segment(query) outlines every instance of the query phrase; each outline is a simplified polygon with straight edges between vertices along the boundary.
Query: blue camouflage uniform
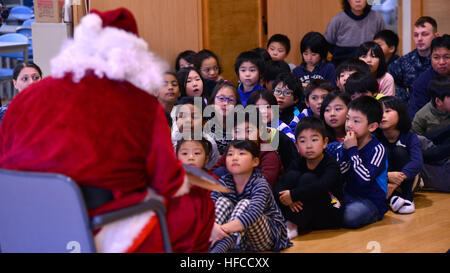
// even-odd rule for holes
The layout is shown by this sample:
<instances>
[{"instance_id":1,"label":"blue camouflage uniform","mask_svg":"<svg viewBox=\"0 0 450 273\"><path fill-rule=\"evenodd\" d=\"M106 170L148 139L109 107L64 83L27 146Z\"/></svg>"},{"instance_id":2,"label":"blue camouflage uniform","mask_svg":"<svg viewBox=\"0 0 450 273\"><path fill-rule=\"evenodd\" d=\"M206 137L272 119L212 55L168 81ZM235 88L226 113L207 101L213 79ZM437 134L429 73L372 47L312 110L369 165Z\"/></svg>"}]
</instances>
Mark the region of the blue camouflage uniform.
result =
<instances>
[{"instance_id":1,"label":"blue camouflage uniform","mask_svg":"<svg viewBox=\"0 0 450 273\"><path fill-rule=\"evenodd\" d=\"M389 65L388 70L393 77L395 81L395 92L396 96L400 98L408 105L410 95L409 92L411 90L413 83L419 76L422 73L431 67L431 61L430 56L426 57L419 56L417 48L409 53L399 58L391 64Z\"/></svg>"}]
</instances>

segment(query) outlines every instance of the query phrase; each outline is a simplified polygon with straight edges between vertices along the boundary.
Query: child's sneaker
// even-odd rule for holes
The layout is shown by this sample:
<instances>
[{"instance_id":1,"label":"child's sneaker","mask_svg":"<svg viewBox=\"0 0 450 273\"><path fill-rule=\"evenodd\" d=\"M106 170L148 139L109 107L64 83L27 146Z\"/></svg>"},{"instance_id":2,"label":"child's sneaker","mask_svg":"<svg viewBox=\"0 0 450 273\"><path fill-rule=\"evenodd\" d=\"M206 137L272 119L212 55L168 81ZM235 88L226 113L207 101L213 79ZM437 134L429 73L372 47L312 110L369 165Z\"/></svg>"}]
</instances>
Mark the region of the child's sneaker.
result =
<instances>
[{"instance_id":1,"label":"child's sneaker","mask_svg":"<svg viewBox=\"0 0 450 273\"><path fill-rule=\"evenodd\" d=\"M292 239L298 236L298 231L297 226L293 223L289 221L288 220L286 224L287 226L287 234L289 239Z\"/></svg>"},{"instance_id":2,"label":"child's sneaker","mask_svg":"<svg viewBox=\"0 0 450 273\"><path fill-rule=\"evenodd\" d=\"M403 214L409 214L414 212L415 211L415 207L414 203L408 200L405 200L405 202L403 206L398 210L398 213Z\"/></svg>"},{"instance_id":3,"label":"child's sneaker","mask_svg":"<svg viewBox=\"0 0 450 273\"><path fill-rule=\"evenodd\" d=\"M390 206L393 211L396 212L404 205L405 201L404 199L398 196L393 196L390 200Z\"/></svg>"}]
</instances>

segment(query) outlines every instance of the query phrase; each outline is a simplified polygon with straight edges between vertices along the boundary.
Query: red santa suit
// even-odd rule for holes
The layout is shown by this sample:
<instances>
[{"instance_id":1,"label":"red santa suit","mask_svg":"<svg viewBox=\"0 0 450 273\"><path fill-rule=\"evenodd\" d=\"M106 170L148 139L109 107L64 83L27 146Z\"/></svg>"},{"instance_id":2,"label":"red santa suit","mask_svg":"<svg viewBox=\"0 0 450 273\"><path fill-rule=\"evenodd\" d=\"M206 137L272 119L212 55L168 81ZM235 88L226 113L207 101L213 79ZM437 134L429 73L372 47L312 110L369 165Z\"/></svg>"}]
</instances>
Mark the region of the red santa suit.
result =
<instances>
[{"instance_id":1,"label":"red santa suit","mask_svg":"<svg viewBox=\"0 0 450 273\"><path fill-rule=\"evenodd\" d=\"M9 106L0 128L0 168L65 174L82 186L94 186L111 191L115 199L89 212L91 216L136 204L146 199L148 186L166 198L168 224L173 250L177 252L204 252L208 250L208 240L214 221L214 206L208 191L195 187L190 188L185 178L185 173L173 150L170 134L163 108L152 94L161 85L165 66L148 49L145 41L138 37L136 23L131 13L126 8L103 13L95 12L85 16L75 31L74 39L66 41L60 53L51 62L52 76L32 85L16 96ZM107 225L95 234L97 250L103 252L163 252L163 247L158 220L153 212L147 212Z\"/></svg>"}]
</instances>

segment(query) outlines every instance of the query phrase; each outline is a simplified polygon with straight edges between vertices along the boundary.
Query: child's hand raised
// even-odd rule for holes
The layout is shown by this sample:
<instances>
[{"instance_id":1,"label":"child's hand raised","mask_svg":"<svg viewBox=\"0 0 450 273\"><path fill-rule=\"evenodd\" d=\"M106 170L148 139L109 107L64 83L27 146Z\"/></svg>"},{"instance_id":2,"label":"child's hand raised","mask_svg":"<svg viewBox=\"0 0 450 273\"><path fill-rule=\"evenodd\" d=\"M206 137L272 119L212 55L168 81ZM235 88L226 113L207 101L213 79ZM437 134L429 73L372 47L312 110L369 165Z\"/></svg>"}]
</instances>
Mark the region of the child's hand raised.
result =
<instances>
[{"instance_id":1,"label":"child's hand raised","mask_svg":"<svg viewBox=\"0 0 450 273\"><path fill-rule=\"evenodd\" d=\"M344 143L343 147L346 149L348 149L352 147L357 146L357 141L356 134L352 131L348 131L344 139Z\"/></svg>"}]
</instances>

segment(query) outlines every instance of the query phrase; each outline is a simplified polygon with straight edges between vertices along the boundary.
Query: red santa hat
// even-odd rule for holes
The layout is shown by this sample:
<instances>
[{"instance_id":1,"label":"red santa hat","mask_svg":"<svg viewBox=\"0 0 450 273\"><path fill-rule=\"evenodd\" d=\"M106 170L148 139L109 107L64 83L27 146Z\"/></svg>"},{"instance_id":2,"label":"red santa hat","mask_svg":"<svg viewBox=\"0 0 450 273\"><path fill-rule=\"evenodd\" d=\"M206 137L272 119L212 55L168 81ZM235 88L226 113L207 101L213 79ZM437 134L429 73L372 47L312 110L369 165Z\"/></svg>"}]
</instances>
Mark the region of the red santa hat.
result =
<instances>
[{"instance_id":1,"label":"red santa hat","mask_svg":"<svg viewBox=\"0 0 450 273\"><path fill-rule=\"evenodd\" d=\"M74 38L65 41L59 54L51 60L51 75L56 78L63 78L66 73L73 73L73 82L79 82L84 76L87 71L92 70L98 77L121 81L127 81L139 88L155 95L163 81L163 75L169 66L149 51L147 42L139 37L137 25L133 14L125 8L120 8L112 11L101 12L94 10L83 18L74 31Z\"/></svg>"}]
</instances>

